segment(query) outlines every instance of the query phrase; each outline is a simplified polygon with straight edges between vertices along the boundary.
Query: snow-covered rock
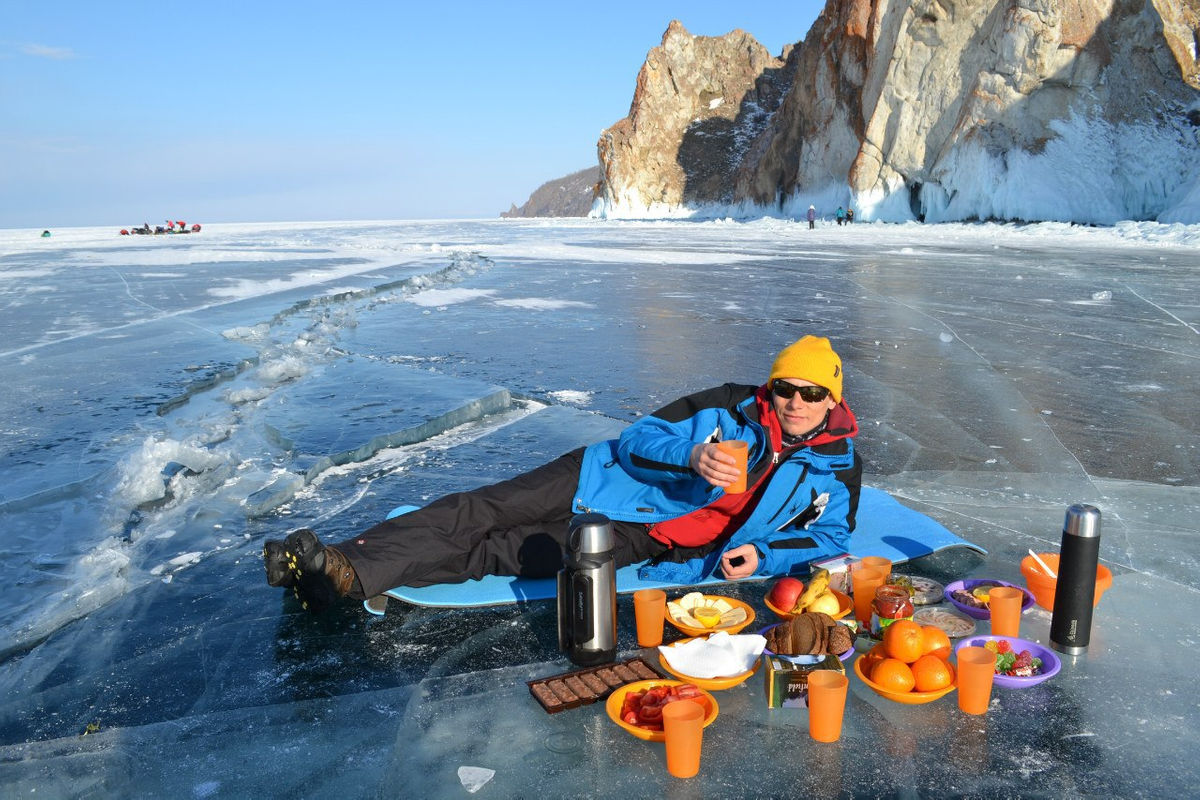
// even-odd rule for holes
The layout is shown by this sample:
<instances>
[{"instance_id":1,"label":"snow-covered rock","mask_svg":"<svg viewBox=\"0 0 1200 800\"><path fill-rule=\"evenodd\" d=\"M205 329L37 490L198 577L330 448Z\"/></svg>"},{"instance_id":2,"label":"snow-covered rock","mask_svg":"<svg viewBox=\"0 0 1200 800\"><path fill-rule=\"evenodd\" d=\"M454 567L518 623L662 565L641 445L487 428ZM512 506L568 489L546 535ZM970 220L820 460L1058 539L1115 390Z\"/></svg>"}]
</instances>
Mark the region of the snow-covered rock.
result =
<instances>
[{"instance_id":1,"label":"snow-covered rock","mask_svg":"<svg viewBox=\"0 0 1200 800\"><path fill-rule=\"evenodd\" d=\"M1183 0L1116 2L1112 0L831 0L802 43L773 60L751 36L738 30L723 37L694 37L674 21L642 67L629 117L605 131L598 146L604 181L593 213L608 217L778 214L801 217L811 202L826 216L838 205L853 206L859 220L1053 220L1110 225L1121 220L1200 221L1200 69L1197 62L1198 13Z\"/></svg>"}]
</instances>

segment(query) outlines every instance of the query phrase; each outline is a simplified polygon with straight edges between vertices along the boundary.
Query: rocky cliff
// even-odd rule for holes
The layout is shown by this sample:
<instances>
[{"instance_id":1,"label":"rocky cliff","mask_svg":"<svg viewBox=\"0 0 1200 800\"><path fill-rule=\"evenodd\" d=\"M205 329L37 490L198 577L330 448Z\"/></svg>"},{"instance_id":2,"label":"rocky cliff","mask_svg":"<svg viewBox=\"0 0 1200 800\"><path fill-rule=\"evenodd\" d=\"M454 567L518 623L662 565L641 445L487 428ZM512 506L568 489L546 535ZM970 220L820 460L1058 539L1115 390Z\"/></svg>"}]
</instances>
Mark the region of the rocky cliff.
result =
<instances>
[{"instance_id":1,"label":"rocky cliff","mask_svg":"<svg viewBox=\"0 0 1200 800\"><path fill-rule=\"evenodd\" d=\"M851 203L861 219L949 221L972 219L1058 220L1105 224L1125 219L1200 222L1200 70L1197 60L1200 0L830 0L803 42L773 59L751 36L738 30L721 37L695 37L673 21L639 73L630 115L604 132L597 147L603 176L598 213L611 217L690 215L799 215L811 202L824 210Z\"/></svg>"},{"instance_id":2,"label":"rocky cliff","mask_svg":"<svg viewBox=\"0 0 1200 800\"><path fill-rule=\"evenodd\" d=\"M564 177L547 182L534 191L526 202L521 206L512 205L509 211L501 214L504 218L534 217L586 217L592 209L600 176L599 166L592 166Z\"/></svg>"}]
</instances>

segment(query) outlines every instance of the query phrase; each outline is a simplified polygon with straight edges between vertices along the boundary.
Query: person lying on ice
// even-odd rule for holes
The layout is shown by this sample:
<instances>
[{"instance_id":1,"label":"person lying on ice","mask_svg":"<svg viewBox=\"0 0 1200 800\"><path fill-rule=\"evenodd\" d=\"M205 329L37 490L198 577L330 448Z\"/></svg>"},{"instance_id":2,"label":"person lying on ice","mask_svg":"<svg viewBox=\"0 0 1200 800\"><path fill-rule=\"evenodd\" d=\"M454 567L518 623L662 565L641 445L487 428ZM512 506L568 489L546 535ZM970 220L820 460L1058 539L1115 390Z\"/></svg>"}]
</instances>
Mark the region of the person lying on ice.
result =
<instances>
[{"instance_id":1,"label":"person lying on ice","mask_svg":"<svg viewBox=\"0 0 1200 800\"><path fill-rule=\"evenodd\" d=\"M311 529L295 530L284 539L265 542L263 553L268 584L291 589L307 610L321 611L339 597L366 600L394 587L461 582L491 574L537 578L552 577L561 568L570 520L576 513L602 513L612 520L616 567L651 560L638 572L643 579L692 583L718 571L727 579L788 573L810 561L847 551L858 504L862 466L852 441L859 427L842 394L842 364L827 338L806 336L780 351L763 386L727 384L686 396L631 424L618 438L578 449L510 480L442 497L425 507L385 521L344 542L325 547ZM737 439L749 441L747 492L732 494L722 490L740 476L733 458L718 449L716 442Z\"/></svg>"}]
</instances>

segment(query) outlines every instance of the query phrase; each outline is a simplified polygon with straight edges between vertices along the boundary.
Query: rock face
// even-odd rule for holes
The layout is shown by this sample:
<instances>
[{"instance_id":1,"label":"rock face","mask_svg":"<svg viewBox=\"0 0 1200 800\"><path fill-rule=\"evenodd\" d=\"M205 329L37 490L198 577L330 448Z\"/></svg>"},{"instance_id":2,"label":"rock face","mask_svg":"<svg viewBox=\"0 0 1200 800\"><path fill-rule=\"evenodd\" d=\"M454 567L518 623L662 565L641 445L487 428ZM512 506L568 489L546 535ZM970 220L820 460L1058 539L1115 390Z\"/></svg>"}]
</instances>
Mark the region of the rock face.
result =
<instances>
[{"instance_id":1,"label":"rock face","mask_svg":"<svg viewBox=\"0 0 1200 800\"><path fill-rule=\"evenodd\" d=\"M518 208L515 204L508 211L500 215L506 218L533 217L585 217L591 211L600 178L600 167L593 166L552 181L547 182L534 191L526 202Z\"/></svg>"},{"instance_id":2,"label":"rock face","mask_svg":"<svg viewBox=\"0 0 1200 800\"><path fill-rule=\"evenodd\" d=\"M782 61L773 58L751 35L737 30L723 37L694 37L679 22L673 21L640 70L630 115L604 132L598 146L604 177L602 197L609 211L657 210L662 212L678 206L732 201L735 175L752 143L770 121L790 83Z\"/></svg>"},{"instance_id":3,"label":"rock face","mask_svg":"<svg viewBox=\"0 0 1200 800\"><path fill-rule=\"evenodd\" d=\"M603 176L598 211L605 216L800 214L811 202L825 210L850 203L862 219L951 221L981 219L1058 220L1105 224L1124 219L1200 222L1200 68L1197 63L1200 0L830 0L802 43L776 60L740 30L718 38L693 37L673 22L639 74L631 113L602 134L598 147Z\"/></svg>"}]
</instances>

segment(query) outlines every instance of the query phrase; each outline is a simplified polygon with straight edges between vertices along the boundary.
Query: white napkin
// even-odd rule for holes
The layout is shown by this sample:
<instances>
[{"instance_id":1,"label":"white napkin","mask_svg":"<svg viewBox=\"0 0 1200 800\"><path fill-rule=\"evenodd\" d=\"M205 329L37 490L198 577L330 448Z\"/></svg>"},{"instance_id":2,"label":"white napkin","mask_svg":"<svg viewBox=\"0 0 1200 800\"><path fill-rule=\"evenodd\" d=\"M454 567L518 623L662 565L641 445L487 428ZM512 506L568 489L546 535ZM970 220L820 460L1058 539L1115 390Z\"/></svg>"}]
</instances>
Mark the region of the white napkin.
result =
<instances>
[{"instance_id":1,"label":"white napkin","mask_svg":"<svg viewBox=\"0 0 1200 800\"><path fill-rule=\"evenodd\" d=\"M698 638L673 646L659 646L664 661L675 671L692 677L705 679L736 676L750 670L765 648L766 638L760 635L732 635L719 630L706 639Z\"/></svg>"}]
</instances>

